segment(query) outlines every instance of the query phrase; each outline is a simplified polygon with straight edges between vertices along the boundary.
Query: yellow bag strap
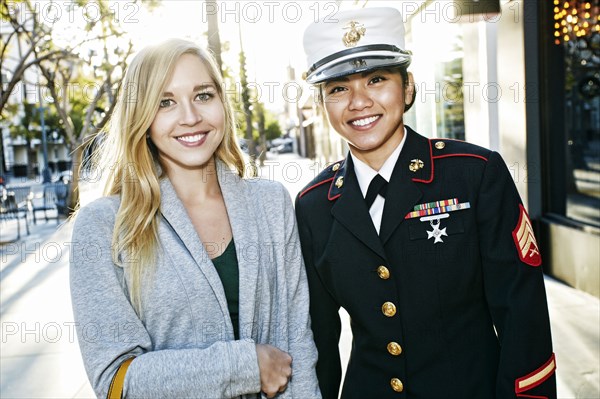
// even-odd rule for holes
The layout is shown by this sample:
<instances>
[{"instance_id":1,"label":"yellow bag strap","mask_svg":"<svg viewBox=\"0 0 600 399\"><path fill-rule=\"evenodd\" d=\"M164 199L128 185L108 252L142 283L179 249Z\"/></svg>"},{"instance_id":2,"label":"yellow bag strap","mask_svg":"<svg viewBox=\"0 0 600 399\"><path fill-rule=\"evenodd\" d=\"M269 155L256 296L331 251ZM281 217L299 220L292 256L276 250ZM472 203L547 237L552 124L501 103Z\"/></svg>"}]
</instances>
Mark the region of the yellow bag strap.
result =
<instances>
[{"instance_id":1,"label":"yellow bag strap","mask_svg":"<svg viewBox=\"0 0 600 399\"><path fill-rule=\"evenodd\" d=\"M119 367L113 378L107 395L107 399L121 399L125 376L130 363L134 360L134 356L124 361Z\"/></svg>"}]
</instances>

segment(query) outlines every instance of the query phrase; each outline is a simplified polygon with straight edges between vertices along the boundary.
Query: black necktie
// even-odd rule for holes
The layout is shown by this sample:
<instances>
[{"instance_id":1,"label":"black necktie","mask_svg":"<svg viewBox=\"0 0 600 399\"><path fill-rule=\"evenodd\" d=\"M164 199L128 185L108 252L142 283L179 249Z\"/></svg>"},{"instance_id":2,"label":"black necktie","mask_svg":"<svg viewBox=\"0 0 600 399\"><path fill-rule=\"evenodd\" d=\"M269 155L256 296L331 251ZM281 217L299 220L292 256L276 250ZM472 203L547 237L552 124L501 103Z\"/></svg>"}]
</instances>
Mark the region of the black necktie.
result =
<instances>
[{"instance_id":1,"label":"black necktie","mask_svg":"<svg viewBox=\"0 0 600 399\"><path fill-rule=\"evenodd\" d=\"M368 209L370 209L378 194L384 198L387 190L387 185L388 183L381 175L377 174L372 180L369 185L365 199Z\"/></svg>"}]
</instances>

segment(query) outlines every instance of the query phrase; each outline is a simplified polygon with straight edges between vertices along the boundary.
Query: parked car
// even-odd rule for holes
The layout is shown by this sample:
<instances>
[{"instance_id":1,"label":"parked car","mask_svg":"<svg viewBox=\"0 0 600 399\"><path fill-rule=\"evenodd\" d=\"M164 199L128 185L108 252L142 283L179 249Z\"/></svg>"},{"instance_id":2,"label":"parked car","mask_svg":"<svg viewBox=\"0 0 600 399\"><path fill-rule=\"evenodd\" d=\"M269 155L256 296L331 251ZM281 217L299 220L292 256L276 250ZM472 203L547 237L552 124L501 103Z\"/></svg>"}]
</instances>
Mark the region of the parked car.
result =
<instances>
[{"instance_id":1,"label":"parked car","mask_svg":"<svg viewBox=\"0 0 600 399\"><path fill-rule=\"evenodd\" d=\"M291 138L280 138L272 140L271 144L271 148L270 150L271 152L280 154L283 153L289 153L293 152L293 147L294 140Z\"/></svg>"},{"instance_id":2,"label":"parked car","mask_svg":"<svg viewBox=\"0 0 600 399\"><path fill-rule=\"evenodd\" d=\"M293 144L291 141L279 145L276 148L277 153L289 153L293 152Z\"/></svg>"}]
</instances>

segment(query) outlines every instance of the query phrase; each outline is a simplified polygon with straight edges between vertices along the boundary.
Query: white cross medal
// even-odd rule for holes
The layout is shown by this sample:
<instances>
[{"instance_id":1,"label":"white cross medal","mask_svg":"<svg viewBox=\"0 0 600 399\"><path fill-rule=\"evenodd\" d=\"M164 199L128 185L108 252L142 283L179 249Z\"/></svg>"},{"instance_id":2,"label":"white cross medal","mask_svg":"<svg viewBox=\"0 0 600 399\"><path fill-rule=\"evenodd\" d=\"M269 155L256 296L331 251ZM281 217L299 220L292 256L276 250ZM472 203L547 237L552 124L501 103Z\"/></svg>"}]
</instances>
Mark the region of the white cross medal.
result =
<instances>
[{"instance_id":1,"label":"white cross medal","mask_svg":"<svg viewBox=\"0 0 600 399\"><path fill-rule=\"evenodd\" d=\"M432 238L434 239L434 244L439 243L443 243L442 237L447 236L446 227L441 228L441 220L450 217L449 212L451 212L470 208L470 203L468 202L459 203L458 198L450 198L452 199L442 200L415 205L413 211L408 213L405 217L405 219L419 218L422 223L428 221L432 229L431 231L427 230L428 240Z\"/></svg>"},{"instance_id":2,"label":"white cross medal","mask_svg":"<svg viewBox=\"0 0 600 399\"><path fill-rule=\"evenodd\" d=\"M446 226L440 229L441 225L440 221L450 216L447 212L442 214L438 214L429 216L421 217L420 220L421 222L429 221L432 231L427 230L428 239L434 238L434 244L439 243L443 243L442 237L448 236L446 232Z\"/></svg>"}]
</instances>

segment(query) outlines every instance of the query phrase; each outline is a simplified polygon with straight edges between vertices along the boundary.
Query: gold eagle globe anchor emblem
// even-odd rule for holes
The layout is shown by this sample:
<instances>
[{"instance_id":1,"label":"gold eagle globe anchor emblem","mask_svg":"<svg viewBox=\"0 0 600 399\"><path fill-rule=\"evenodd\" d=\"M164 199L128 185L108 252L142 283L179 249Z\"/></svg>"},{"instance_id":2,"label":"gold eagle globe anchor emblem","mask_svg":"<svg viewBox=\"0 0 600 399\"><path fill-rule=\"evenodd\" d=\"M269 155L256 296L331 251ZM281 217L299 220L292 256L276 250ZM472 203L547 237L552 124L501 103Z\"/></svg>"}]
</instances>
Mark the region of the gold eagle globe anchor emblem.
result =
<instances>
[{"instance_id":1,"label":"gold eagle globe anchor emblem","mask_svg":"<svg viewBox=\"0 0 600 399\"><path fill-rule=\"evenodd\" d=\"M413 159L412 161L411 159L409 166L409 170L412 172L416 172L424 167L424 163L422 160L418 159Z\"/></svg>"},{"instance_id":2,"label":"gold eagle globe anchor emblem","mask_svg":"<svg viewBox=\"0 0 600 399\"><path fill-rule=\"evenodd\" d=\"M366 32L366 28L361 24L355 21L350 21L344 29L349 29L349 31L344 34L342 40L346 47L355 47L359 40L364 36Z\"/></svg>"}]
</instances>

